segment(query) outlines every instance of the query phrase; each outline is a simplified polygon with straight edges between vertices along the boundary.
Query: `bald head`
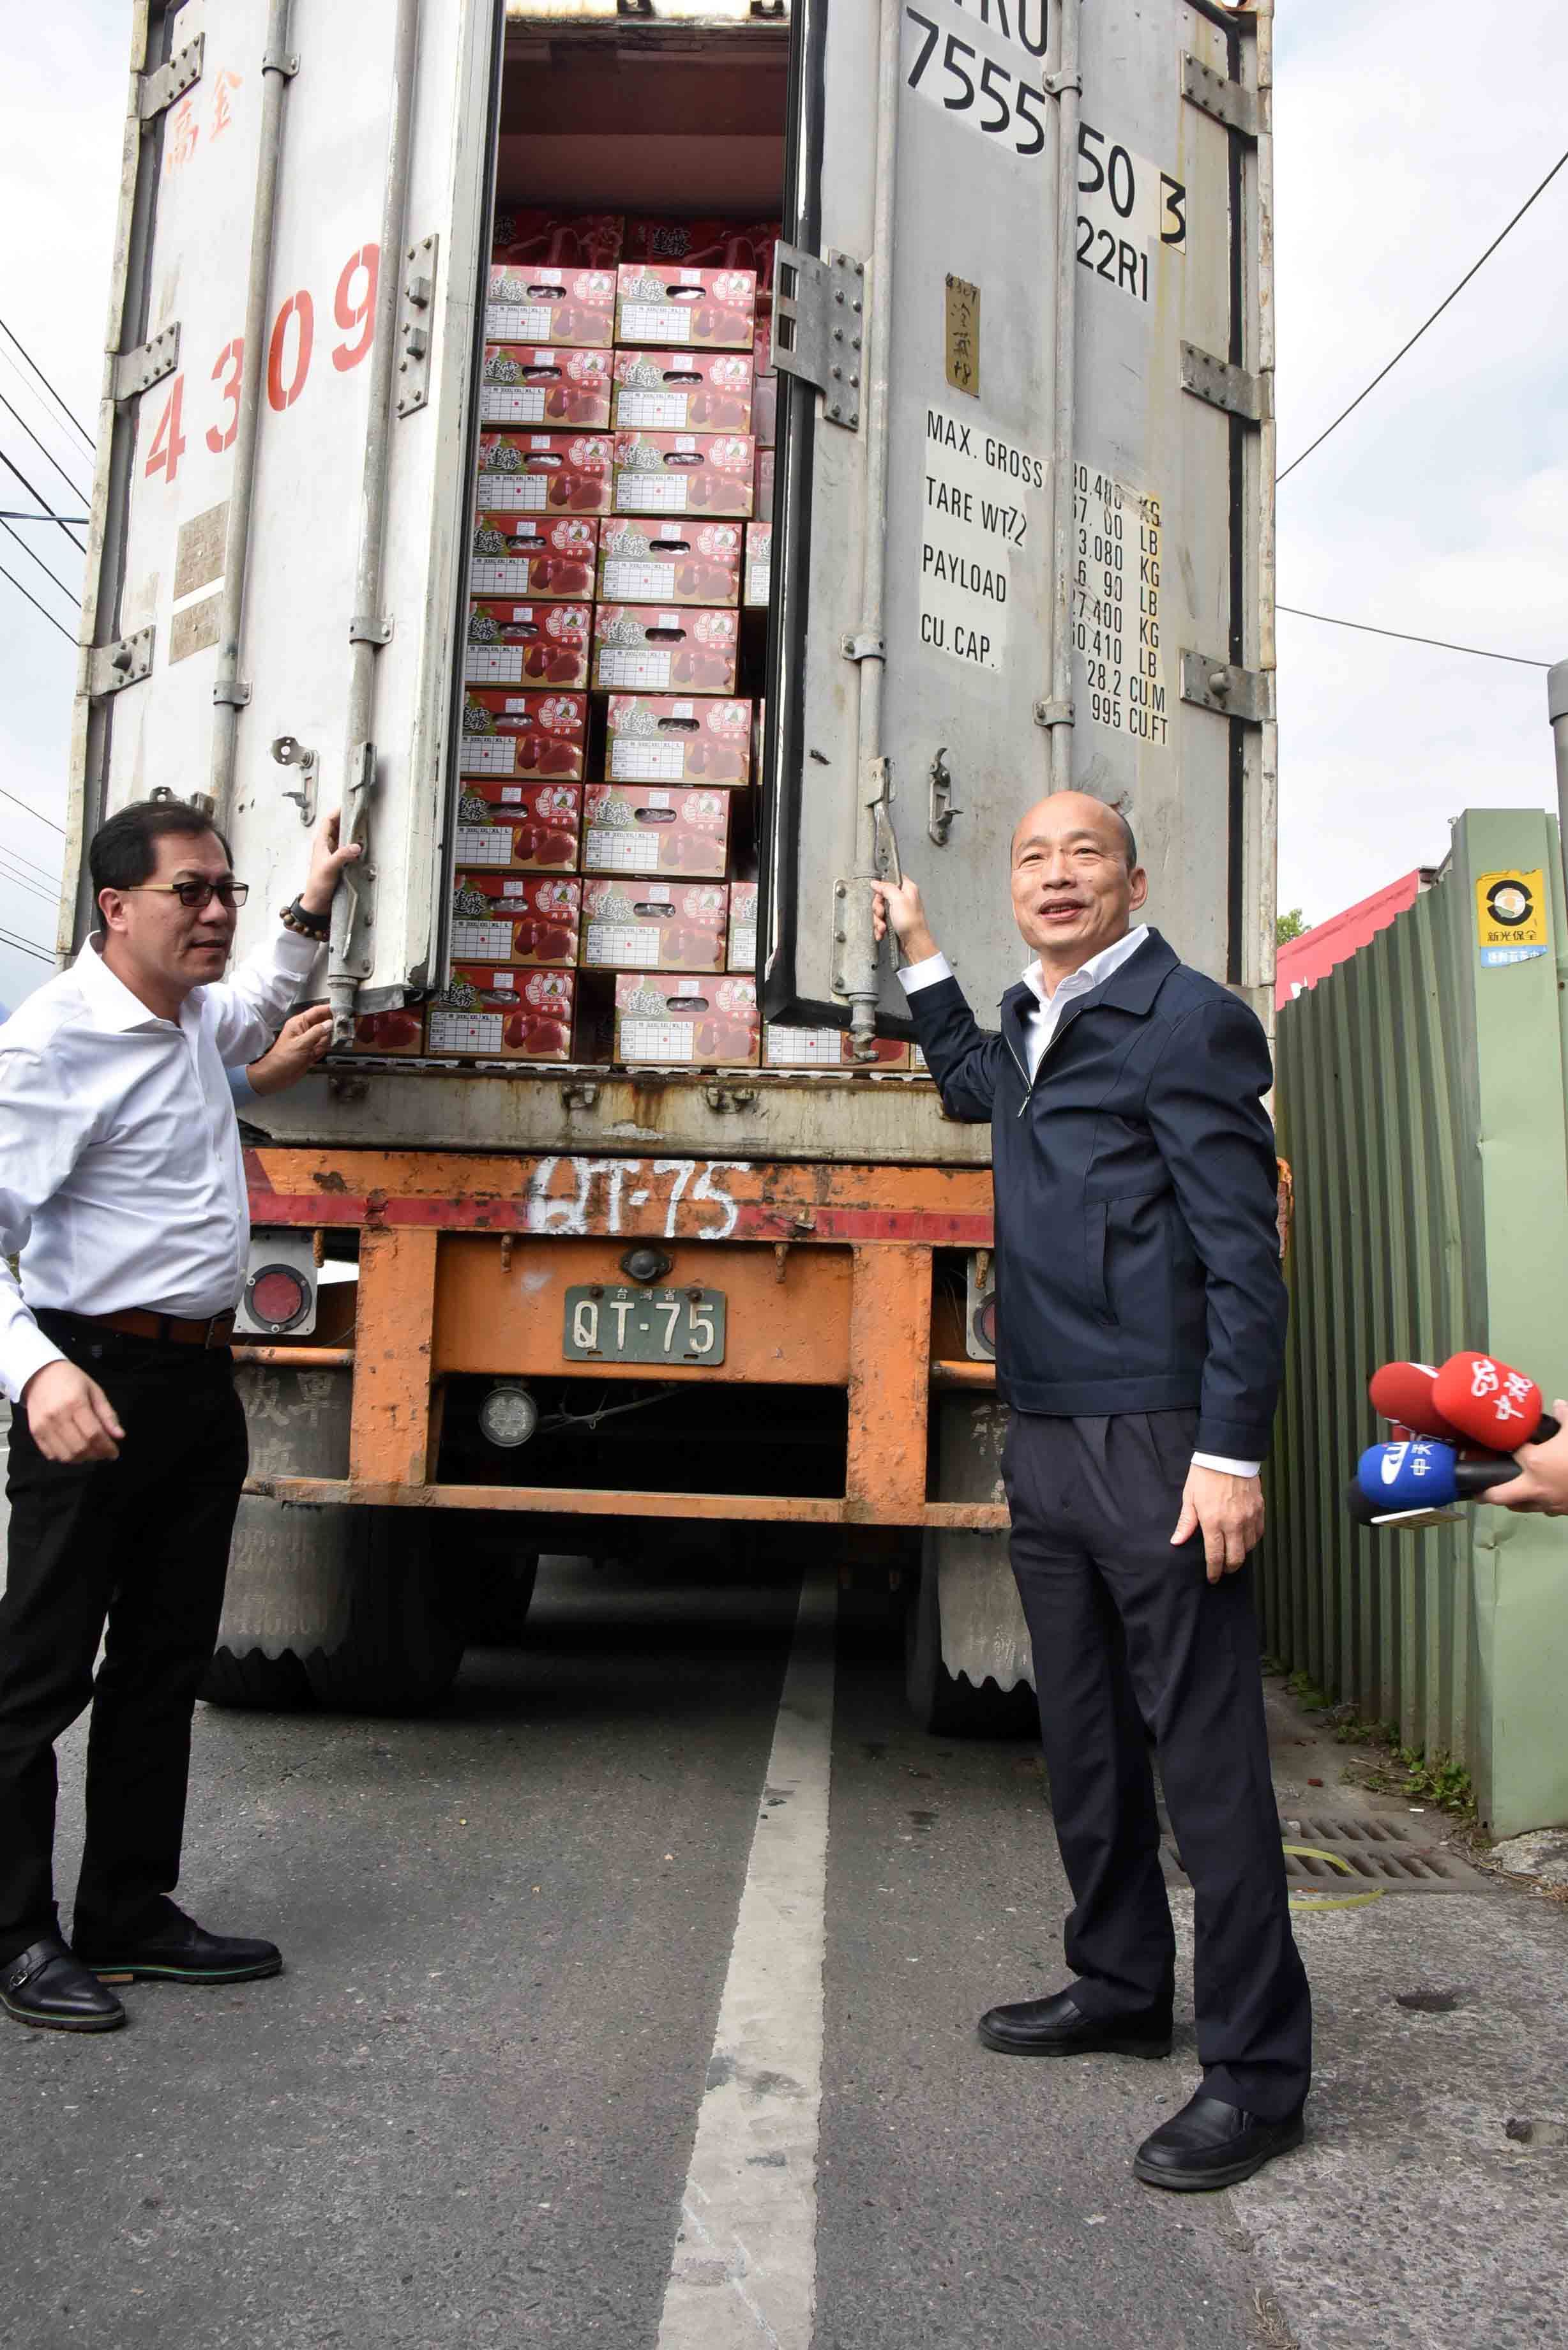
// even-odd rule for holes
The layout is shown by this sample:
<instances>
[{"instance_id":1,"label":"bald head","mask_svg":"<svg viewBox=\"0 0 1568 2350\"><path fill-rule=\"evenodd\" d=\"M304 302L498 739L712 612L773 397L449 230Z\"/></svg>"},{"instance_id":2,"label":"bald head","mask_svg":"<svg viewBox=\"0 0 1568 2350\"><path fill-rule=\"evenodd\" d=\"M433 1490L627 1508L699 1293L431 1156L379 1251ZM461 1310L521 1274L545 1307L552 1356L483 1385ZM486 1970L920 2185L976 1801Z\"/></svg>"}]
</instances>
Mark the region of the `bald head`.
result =
<instances>
[{"instance_id":1,"label":"bald head","mask_svg":"<svg viewBox=\"0 0 1568 2350\"><path fill-rule=\"evenodd\" d=\"M1137 848L1133 828L1124 815L1091 795L1070 791L1050 795L1026 812L1016 826L1012 843L1012 861L1016 864L1022 841L1027 837L1053 836L1063 824L1108 834L1118 845L1129 873L1137 868Z\"/></svg>"},{"instance_id":2,"label":"bald head","mask_svg":"<svg viewBox=\"0 0 1568 2350\"><path fill-rule=\"evenodd\" d=\"M1039 957L1047 983L1078 968L1126 934L1147 897L1147 879L1137 865L1136 840L1126 818L1091 794L1066 791L1048 795L1025 813L1014 832L1012 849L1011 894L1019 931Z\"/></svg>"}]
</instances>

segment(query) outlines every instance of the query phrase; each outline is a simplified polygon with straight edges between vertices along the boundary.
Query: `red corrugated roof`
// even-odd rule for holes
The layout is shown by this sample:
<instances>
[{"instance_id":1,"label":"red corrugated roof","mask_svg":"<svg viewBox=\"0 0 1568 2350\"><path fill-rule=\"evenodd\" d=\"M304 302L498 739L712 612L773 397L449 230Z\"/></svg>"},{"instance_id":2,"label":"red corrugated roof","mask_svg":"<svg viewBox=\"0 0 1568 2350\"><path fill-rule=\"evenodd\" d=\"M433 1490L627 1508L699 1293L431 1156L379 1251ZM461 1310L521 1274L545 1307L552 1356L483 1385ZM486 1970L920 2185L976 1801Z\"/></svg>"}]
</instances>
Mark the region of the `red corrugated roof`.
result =
<instances>
[{"instance_id":1,"label":"red corrugated roof","mask_svg":"<svg viewBox=\"0 0 1568 2350\"><path fill-rule=\"evenodd\" d=\"M1278 948L1276 966L1276 1010L1281 1009L1304 988L1308 988L1349 958L1415 901L1425 880L1422 868L1417 868L1339 913L1314 925L1309 931Z\"/></svg>"}]
</instances>

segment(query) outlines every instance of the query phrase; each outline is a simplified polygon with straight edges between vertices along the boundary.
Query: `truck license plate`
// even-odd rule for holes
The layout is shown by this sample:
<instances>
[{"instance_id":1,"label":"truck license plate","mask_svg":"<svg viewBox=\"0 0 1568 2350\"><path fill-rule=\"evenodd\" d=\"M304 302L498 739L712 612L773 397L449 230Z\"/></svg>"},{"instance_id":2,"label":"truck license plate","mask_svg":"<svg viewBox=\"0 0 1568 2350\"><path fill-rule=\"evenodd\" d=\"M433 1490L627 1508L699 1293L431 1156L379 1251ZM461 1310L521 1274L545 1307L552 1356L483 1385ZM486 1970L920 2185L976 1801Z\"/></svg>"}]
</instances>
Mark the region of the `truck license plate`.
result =
<instances>
[{"instance_id":1,"label":"truck license plate","mask_svg":"<svg viewBox=\"0 0 1568 2350\"><path fill-rule=\"evenodd\" d=\"M724 1360L726 1319L724 1294L711 1289L582 1285L566 1290L563 1350L566 1359L709 1366Z\"/></svg>"}]
</instances>

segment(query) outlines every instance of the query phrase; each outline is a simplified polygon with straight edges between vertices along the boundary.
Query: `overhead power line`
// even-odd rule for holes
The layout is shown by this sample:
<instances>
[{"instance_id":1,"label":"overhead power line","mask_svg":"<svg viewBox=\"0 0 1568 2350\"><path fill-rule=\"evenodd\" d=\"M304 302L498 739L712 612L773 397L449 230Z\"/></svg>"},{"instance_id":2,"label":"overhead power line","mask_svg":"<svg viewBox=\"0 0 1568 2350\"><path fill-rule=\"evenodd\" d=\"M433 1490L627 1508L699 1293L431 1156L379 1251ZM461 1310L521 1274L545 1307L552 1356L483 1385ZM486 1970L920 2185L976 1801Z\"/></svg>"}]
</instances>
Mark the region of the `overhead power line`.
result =
<instances>
[{"instance_id":1,"label":"overhead power line","mask_svg":"<svg viewBox=\"0 0 1568 2350\"><path fill-rule=\"evenodd\" d=\"M51 890L0 860L0 883L8 883L31 894L50 905L58 904L58 889Z\"/></svg>"},{"instance_id":2,"label":"overhead power line","mask_svg":"<svg viewBox=\"0 0 1568 2350\"><path fill-rule=\"evenodd\" d=\"M79 599L65 582L59 578L12 525L10 522L0 516L0 525L44 572L79 612Z\"/></svg>"},{"instance_id":3,"label":"overhead power line","mask_svg":"<svg viewBox=\"0 0 1568 2350\"><path fill-rule=\"evenodd\" d=\"M57 886L57 872L27 857L7 840L0 853L15 864L26 868L32 873L53 887Z\"/></svg>"},{"instance_id":4,"label":"overhead power line","mask_svg":"<svg viewBox=\"0 0 1568 2350\"><path fill-rule=\"evenodd\" d=\"M57 959L53 952L7 931L0 928L0 942L31 956L39 961L53 964Z\"/></svg>"},{"instance_id":5,"label":"overhead power line","mask_svg":"<svg viewBox=\"0 0 1568 2350\"><path fill-rule=\"evenodd\" d=\"M1553 665L1550 662L1382 627L1279 604L1276 610L1320 623L1522 666L1546 671Z\"/></svg>"},{"instance_id":6,"label":"overhead power line","mask_svg":"<svg viewBox=\"0 0 1568 2350\"><path fill-rule=\"evenodd\" d=\"M21 427L78 501L85 504L90 504L89 495L76 484L54 457L45 443L27 423L26 420L4 394L0 392L0 403Z\"/></svg>"},{"instance_id":7,"label":"overhead power line","mask_svg":"<svg viewBox=\"0 0 1568 2350\"><path fill-rule=\"evenodd\" d=\"M84 544L75 537L64 520L55 513L47 501L8 456L0 450L0 462L23 485L43 511L42 518L57 523L78 552L87 552Z\"/></svg>"},{"instance_id":8,"label":"overhead power line","mask_svg":"<svg viewBox=\"0 0 1568 2350\"><path fill-rule=\"evenodd\" d=\"M42 514L21 510L0 510L0 520L14 522L59 524L63 526L87 527L90 519L89 515L60 517L50 512Z\"/></svg>"},{"instance_id":9,"label":"overhead power line","mask_svg":"<svg viewBox=\"0 0 1568 2350\"><path fill-rule=\"evenodd\" d=\"M1421 326L1339 415L1275 477L1280 484L1337 429L1386 377L1457 297L1497 250L1568 161L1568 151L1560 158L1481 255Z\"/></svg>"},{"instance_id":10,"label":"overhead power line","mask_svg":"<svg viewBox=\"0 0 1568 2350\"><path fill-rule=\"evenodd\" d=\"M0 577L5 578L52 626L56 627L67 641L76 646L77 640L67 629L33 597L11 573L0 565Z\"/></svg>"},{"instance_id":11,"label":"overhead power line","mask_svg":"<svg viewBox=\"0 0 1568 2350\"><path fill-rule=\"evenodd\" d=\"M96 442L67 406L64 400L4 319L0 319L0 329L18 352L30 370L45 387L62 412L81 436L89 451L96 452Z\"/></svg>"},{"instance_id":12,"label":"overhead power line","mask_svg":"<svg viewBox=\"0 0 1568 2350\"><path fill-rule=\"evenodd\" d=\"M0 786L0 795L24 810L42 823L59 833L64 834L64 827L9 792Z\"/></svg>"}]
</instances>

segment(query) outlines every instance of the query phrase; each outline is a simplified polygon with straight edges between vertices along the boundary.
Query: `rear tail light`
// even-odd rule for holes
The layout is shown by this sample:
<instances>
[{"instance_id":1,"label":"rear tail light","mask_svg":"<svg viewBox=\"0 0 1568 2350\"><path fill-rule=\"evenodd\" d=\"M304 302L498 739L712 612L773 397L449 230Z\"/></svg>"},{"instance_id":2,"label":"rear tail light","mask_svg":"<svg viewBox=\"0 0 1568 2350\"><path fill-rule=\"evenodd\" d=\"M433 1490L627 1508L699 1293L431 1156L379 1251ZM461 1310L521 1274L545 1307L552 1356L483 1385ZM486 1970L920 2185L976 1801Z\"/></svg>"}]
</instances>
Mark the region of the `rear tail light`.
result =
<instances>
[{"instance_id":1,"label":"rear tail light","mask_svg":"<svg viewBox=\"0 0 1568 2350\"><path fill-rule=\"evenodd\" d=\"M245 1291L246 1313L258 1326L273 1333L283 1333L296 1327L308 1315L311 1303L310 1283L299 1270L290 1264L274 1263L260 1266L250 1275Z\"/></svg>"}]
</instances>

